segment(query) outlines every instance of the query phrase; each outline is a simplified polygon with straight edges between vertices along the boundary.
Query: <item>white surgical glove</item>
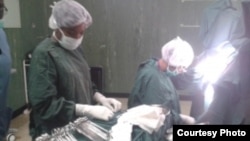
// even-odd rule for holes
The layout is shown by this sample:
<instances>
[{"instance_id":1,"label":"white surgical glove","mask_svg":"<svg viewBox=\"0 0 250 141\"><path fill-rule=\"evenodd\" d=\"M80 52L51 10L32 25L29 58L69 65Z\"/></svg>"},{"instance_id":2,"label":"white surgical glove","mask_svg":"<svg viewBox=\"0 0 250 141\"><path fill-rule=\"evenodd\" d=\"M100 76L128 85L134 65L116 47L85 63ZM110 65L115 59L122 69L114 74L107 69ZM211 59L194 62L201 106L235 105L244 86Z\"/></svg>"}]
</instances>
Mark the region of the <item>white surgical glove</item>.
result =
<instances>
[{"instance_id":1,"label":"white surgical glove","mask_svg":"<svg viewBox=\"0 0 250 141\"><path fill-rule=\"evenodd\" d=\"M76 104L75 107L75 112L77 116L90 116L94 118L107 121L113 117L114 115L114 114L111 110L106 107L98 105L90 105Z\"/></svg>"},{"instance_id":2,"label":"white surgical glove","mask_svg":"<svg viewBox=\"0 0 250 141\"><path fill-rule=\"evenodd\" d=\"M184 123L188 125L192 125L196 123L195 119L193 117L181 114L180 113L181 118Z\"/></svg>"},{"instance_id":3,"label":"white surgical glove","mask_svg":"<svg viewBox=\"0 0 250 141\"><path fill-rule=\"evenodd\" d=\"M107 98L100 93L98 92L96 92L94 96L94 99L100 104L108 108L114 112L116 112L120 110L121 110L122 105L121 102L113 98Z\"/></svg>"}]
</instances>

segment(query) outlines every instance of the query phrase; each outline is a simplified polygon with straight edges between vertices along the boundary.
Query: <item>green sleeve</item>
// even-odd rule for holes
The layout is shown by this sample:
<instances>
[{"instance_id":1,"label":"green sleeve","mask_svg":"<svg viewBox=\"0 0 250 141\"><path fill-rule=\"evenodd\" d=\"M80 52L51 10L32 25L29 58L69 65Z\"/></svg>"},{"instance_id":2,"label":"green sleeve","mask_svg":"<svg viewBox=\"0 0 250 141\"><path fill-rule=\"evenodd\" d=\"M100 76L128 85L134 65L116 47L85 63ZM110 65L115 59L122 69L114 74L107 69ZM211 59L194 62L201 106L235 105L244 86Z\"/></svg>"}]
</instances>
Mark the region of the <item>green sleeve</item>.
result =
<instances>
[{"instance_id":1,"label":"green sleeve","mask_svg":"<svg viewBox=\"0 0 250 141\"><path fill-rule=\"evenodd\" d=\"M162 78L158 76L158 74L153 71L149 69L143 69L145 70L140 70L137 74L137 75L134 86L128 100L128 108L130 108L143 104L147 104L149 105L154 104L158 104L163 106L170 107L172 111L171 113L174 119L173 118L173 123L176 124L180 123L180 119L181 120L179 115L180 111L178 104L178 99L173 99L173 95L175 95L175 90L170 87L171 86L164 85L166 81L167 78Z\"/></svg>"},{"instance_id":2,"label":"green sleeve","mask_svg":"<svg viewBox=\"0 0 250 141\"><path fill-rule=\"evenodd\" d=\"M144 69L140 69L137 73L137 74L134 85L128 100L128 108L130 108L143 104L150 104L146 102L147 98L144 96L150 96L151 93L153 95L155 92L151 89L155 89L155 87L149 88L151 84L152 82L149 77L150 73L149 71ZM147 87L148 85L149 87Z\"/></svg>"},{"instance_id":3,"label":"green sleeve","mask_svg":"<svg viewBox=\"0 0 250 141\"><path fill-rule=\"evenodd\" d=\"M166 87L161 84L162 83L158 76L155 74L151 74L149 71L149 75L145 75L143 80L141 89L140 96L143 101L143 103L148 104L158 104L162 105L164 103L169 103L171 101L171 97L169 96L170 92L169 92L164 88ZM163 79L165 79L164 77Z\"/></svg>"},{"instance_id":4,"label":"green sleeve","mask_svg":"<svg viewBox=\"0 0 250 141\"><path fill-rule=\"evenodd\" d=\"M169 102L171 99L167 90L165 89L164 88L156 73L152 72L152 70L148 69L142 69L144 70L140 70L137 75L134 86L130 95L129 100L128 106L131 107L132 107L143 104L158 104L169 103Z\"/></svg>"},{"instance_id":5,"label":"green sleeve","mask_svg":"<svg viewBox=\"0 0 250 141\"><path fill-rule=\"evenodd\" d=\"M72 101L68 101L61 97L57 90L57 86L56 86L58 78L57 77L57 72L55 65L51 56L48 52L40 52L36 51L32 56L31 65L29 71L29 91L28 89L30 102L32 106L32 110L42 123L49 126L50 125L56 125L54 124L62 125L67 123L73 119L75 118L75 103Z\"/></svg>"}]
</instances>

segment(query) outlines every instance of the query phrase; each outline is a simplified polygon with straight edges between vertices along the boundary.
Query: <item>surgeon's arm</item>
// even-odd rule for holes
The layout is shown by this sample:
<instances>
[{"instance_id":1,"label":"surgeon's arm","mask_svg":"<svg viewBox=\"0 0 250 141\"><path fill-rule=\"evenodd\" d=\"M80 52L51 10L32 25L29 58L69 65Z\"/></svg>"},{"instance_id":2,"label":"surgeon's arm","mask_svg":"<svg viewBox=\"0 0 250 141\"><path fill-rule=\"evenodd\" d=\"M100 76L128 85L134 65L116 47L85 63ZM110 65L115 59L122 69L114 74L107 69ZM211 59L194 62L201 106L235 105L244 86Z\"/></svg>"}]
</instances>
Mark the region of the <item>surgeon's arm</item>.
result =
<instances>
[{"instance_id":1,"label":"surgeon's arm","mask_svg":"<svg viewBox=\"0 0 250 141\"><path fill-rule=\"evenodd\" d=\"M129 106L132 107L137 106L143 104L149 104L147 105L156 104L171 103L170 100L171 96L168 95L164 89L163 91L162 85L160 82L160 81L156 74L153 73L149 70L146 69L139 71L136 77L135 83L133 87L132 91L129 98Z\"/></svg>"},{"instance_id":2,"label":"surgeon's arm","mask_svg":"<svg viewBox=\"0 0 250 141\"><path fill-rule=\"evenodd\" d=\"M75 103L72 101L65 100L65 98L61 97L57 90L57 86L58 80L55 65L52 58L47 52L45 53L41 52L43 53L33 55L29 72L29 96L32 107L32 110L38 118L40 118L45 125L49 127L55 127L63 125L67 123L75 118Z\"/></svg>"}]
</instances>

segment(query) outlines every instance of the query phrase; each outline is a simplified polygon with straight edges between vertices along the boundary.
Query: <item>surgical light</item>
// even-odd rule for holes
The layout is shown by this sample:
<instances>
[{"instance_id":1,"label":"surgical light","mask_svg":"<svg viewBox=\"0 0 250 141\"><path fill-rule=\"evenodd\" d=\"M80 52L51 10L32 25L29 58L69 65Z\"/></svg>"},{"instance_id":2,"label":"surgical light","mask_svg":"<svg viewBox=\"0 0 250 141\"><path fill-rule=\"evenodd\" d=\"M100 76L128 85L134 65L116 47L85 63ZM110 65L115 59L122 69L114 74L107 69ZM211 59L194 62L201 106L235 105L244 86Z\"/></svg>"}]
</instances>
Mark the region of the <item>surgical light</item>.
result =
<instances>
[{"instance_id":1,"label":"surgical light","mask_svg":"<svg viewBox=\"0 0 250 141\"><path fill-rule=\"evenodd\" d=\"M203 80L202 81L203 84L206 84L206 86L204 90L205 105L204 105L206 110L207 109L212 101L213 101L214 91L213 84L217 82L224 72L229 64L231 63L235 56L236 56L237 52L233 46L228 41L221 43L217 48L210 50L207 52L205 52L201 62L195 67L196 72L197 72L203 76Z\"/></svg>"},{"instance_id":2,"label":"surgical light","mask_svg":"<svg viewBox=\"0 0 250 141\"><path fill-rule=\"evenodd\" d=\"M224 71L228 65L233 59L236 53L237 53L235 49L230 43L226 42L224 42L217 48L206 53L205 56L199 64L195 67L196 71L197 72L203 76L203 83L214 83L219 79L221 75Z\"/></svg>"}]
</instances>

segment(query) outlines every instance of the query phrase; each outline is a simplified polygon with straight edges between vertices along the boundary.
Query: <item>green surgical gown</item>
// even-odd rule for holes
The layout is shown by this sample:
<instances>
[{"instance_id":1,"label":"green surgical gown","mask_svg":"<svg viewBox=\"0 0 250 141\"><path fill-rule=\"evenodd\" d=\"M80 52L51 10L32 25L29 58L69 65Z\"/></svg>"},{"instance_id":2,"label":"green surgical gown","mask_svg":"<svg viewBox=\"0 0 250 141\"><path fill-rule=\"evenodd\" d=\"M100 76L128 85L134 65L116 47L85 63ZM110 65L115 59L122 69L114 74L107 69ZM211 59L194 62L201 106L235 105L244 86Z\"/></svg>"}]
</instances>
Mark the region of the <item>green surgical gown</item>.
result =
<instances>
[{"instance_id":1,"label":"green surgical gown","mask_svg":"<svg viewBox=\"0 0 250 141\"><path fill-rule=\"evenodd\" d=\"M146 132L137 127L134 128L133 132L132 137L134 141L165 141L165 134L167 129L171 128L173 124L183 124L179 114L181 113L179 101L179 96L176 90L179 89L179 90L187 88L193 81L195 84L195 78L192 71L188 73L181 74L177 76L172 76L167 73L160 70L157 64L157 59L153 58L146 61L139 65L139 67L135 81L134 86L130 95L128 99L128 109L142 104L146 104L150 105L155 104L162 105L162 106L171 110L171 114L166 117L165 124L161 127L159 131L152 134Z\"/></svg>"},{"instance_id":2,"label":"green surgical gown","mask_svg":"<svg viewBox=\"0 0 250 141\"><path fill-rule=\"evenodd\" d=\"M30 135L34 138L40 135L45 132L50 133L52 129L63 126L76 119L75 110L75 103L88 104L92 104L92 98L93 94L96 90L91 80L90 73L90 68L87 63L84 57L82 47L80 47L75 50L70 51L63 48L56 42L55 42L50 38L46 38L37 46L33 52L29 71L28 88L29 98L32 108L30 116Z\"/></svg>"},{"instance_id":3,"label":"green surgical gown","mask_svg":"<svg viewBox=\"0 0 250 141\"><path fill-rule=\"evenodd\" d=\"M157 59L153 58L146 61L141 64L140 64L135 81L134 86L128 100L128 106L129 108L143 104L157 104L162 105L167 107L165 108L170 108L172 113L174 117L174 123L177 124L181 123L179 114L181 113L180 108L179 100L179 96L176 90L179 90L186 89L194 80L192 73L184 73L177 76L171 76L169 75L165 72L161 71L157 65Z\"/></svg>"}]
</instances>

